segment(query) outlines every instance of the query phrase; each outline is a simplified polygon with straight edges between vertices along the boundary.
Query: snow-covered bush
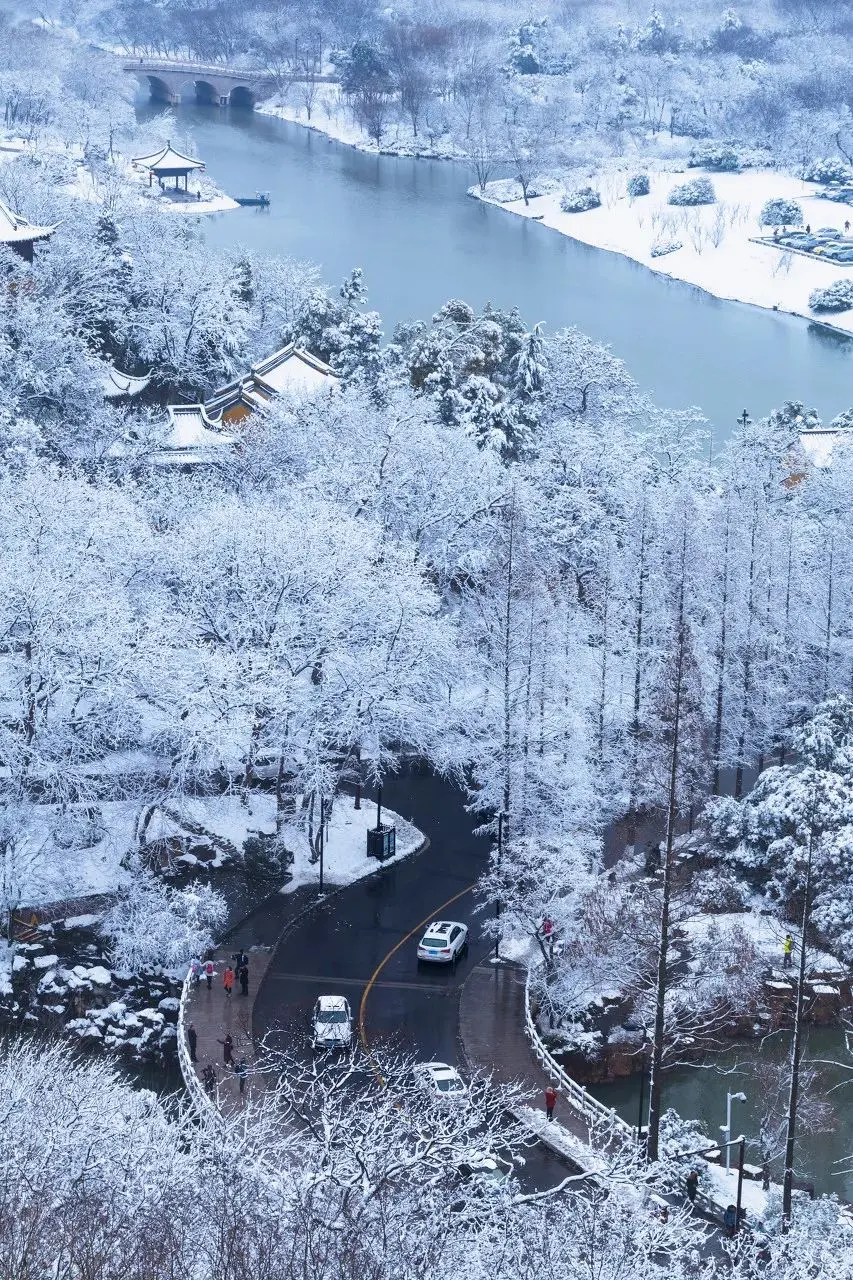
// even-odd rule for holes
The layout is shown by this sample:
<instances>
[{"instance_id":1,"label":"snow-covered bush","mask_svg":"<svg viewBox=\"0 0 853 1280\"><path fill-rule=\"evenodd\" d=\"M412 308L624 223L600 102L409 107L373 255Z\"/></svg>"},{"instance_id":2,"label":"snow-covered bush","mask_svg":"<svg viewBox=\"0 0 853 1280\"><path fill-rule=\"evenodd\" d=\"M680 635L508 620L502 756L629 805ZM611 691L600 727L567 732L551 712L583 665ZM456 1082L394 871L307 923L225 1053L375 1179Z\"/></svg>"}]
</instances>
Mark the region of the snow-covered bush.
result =
<instances>
[{"instance_id":1,"label":"snow-covered bush","mask_svg":"<svg viewBox=\"0 0 853 1280\"><path fill-rule=\"evenodd\" d=\"M696 875L691 886L691 896L698 910L704 913L738 912L744 909L747 897L743 883L738 879L728 866L713 866L703 870Z\"/></svg>"},{"instance_id":2,"label":"snow-covered bush","mask_svg":"<svg viewBox=\"0 0 853 1280\"><path fill-rule=\"evenodd\" d=\"M560 206L563 212L580 212L589 210L601 206L601 198L598 192L591 187L587 186L568 193L561 199Z\"/></svg>"},{"instance_id":3,"label":"snow-covered bush","mask_svg":"<svg viewBox=\"0 0 853 1280\"><path fill-rule=\"evenodd\" d=\"M716 200L716 194L712 182L706 178L697 178L674 187L669 194L668 203L675 206L694 206L715 204Z\"/></svg>"},{"instance_id":4,"label":"snow-covered bush","mask_svg":"<svg viewBox=\"0 0 853 1280\"><path fill-rule=\"evenodd\" d=\"M853 181L853 169L842 160L835 158L819 158L804 167L802 176L806 180L826 184Z\"/></svg>"},{"instance_id":5,"label":"snow-covered bush","mask_svg":"<svg viewBox=\"0 0 853 1280\"><path fill-rule=\"evenodd\" d=\"M630 177L627 184L627 195L632 198L648 195L650 191L650 182L648 174L643 173L639 173Z\"/></svg>"},{"instance_id":6,"label":"snow-covered bush","mask_svg":"<svg viewBox=\"0 0 853 1280\"><path fill-rule=\"evenodd\" d=\"M101 930L111 941L111 958L115 968L132 971L159 966L169 970L179 970L186 967L193 956L203 953L212 944L214 931L223 925L226 915L226 905L221 895L208 886L195 884L181 889L170 888L149 872L137 872L128 888L104 918Z\"/></svg>"},{"instance_id":7,"label":"snow-covered bush","mask_svg":"<svg viewBox=\"0 0 853 1280\"><path fill-rule=\"evenodd\" d=\"M651 245L650 256L653 258L663 257L678 250L682 247L682 242L676 239L660 239Z\"/></svg>"},{"instance_id":8,"label":"snow-covered bush","mask_svg":"<svg viewBox=\"0 0 853 1280\"><path fill-rule=\"evenodd\" d=\"M803 221L801 208L797 202L780 197L768 200L762 207L759 218L759 226L794 226L801 225Z\"/></svg>"},{"instance_id":9,"label":"snow-covered bush","mask_svg":"<svg viewBox=\"0 0 853 1280\"><path fill-rule=\"evenodd\" d=\"M809 297L809 304L812 310L819 312L843 312L853 308L853 279L839 279L827 287L814 290Z\"/></svg>"},{"instance_id":10,"label":"snow-covered bush","mask_svg":"<svg viewBox=\"0 0 853 1280\"><path fill-rule=\"evenodd\" d=\"M831 429L841 430L845 430L853 428L853 406L843 411L831 420L829 425Z\"/></svg>"},{"instance_id":11,"label":"snow-covered bush","mask_svg":"<svg viewBox=\"0 0 853 1280\"><path fill-rule=\"evenodd\" d=\"M741 161L738 153L731 145L709 143L691 149L688 160L688 166L708 169L720 172L738 172L741 166Z\"/></svg>"}]
</instances>

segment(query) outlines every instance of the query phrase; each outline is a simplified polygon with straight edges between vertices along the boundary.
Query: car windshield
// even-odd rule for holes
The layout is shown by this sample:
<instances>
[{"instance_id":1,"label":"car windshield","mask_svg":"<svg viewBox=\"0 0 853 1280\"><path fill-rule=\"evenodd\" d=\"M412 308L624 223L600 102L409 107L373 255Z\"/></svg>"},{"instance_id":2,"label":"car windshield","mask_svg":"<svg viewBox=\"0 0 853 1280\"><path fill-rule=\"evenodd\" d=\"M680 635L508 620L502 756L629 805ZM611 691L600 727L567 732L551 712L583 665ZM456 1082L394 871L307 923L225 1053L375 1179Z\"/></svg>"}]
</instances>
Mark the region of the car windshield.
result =
<instances>
[{"instance_id":1,"label":"car windshield","mask_svg":"<svg viewBox=\"0 0 853 1280\"><path fill-rule=\"evenodd\" d=\"M446 938L439 938L427 936L423 940L423 946L433 948L442 948L446 946L447 942Z\"/></svg>"},{"instance_id":2,"label":"car windshield","mask_svg":"<svg viewBox=\"0 0 853 1280\"><path fill-rule=\"evenodd\" d=\"M434 1079L437 1089L441 1092L456 1092L461 1091L464 1087L461 1081L453 1077L442 1077Z\"/></svg>"},{"instance_id":3,"label":"car windshield","mask_svg":"<svg viewBox=\"0 0 853 1280\"><path fill-rule=\"evenodd\" d=\"M317 1021L325 1025L346 1023L348 1020L346 1012L342 1009L338 1010L320 1010Z\"/></svg>"}]
</instances>

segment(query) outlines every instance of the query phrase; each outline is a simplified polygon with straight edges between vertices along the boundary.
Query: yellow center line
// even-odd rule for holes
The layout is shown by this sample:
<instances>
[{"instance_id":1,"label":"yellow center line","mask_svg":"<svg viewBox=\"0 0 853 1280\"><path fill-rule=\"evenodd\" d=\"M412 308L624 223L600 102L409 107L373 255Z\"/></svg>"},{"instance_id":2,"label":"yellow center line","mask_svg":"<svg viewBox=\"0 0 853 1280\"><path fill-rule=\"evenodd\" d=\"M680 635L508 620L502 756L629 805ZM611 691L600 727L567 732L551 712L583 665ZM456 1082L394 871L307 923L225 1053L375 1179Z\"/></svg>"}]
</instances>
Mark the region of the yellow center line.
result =
<instances>
[{"instance_id":1,"label":"yellow center line","mask_svg":"<svg viewBox=\"0 0 853 1280\"><path fill-rule=\"evenodd\" d=\"M370 1052L367 1035L365 1018L367 1001L373 987L386 964L412 937L434 920L438 919L447 908L472 891L476 886L476 881L442 903L414 927L390 949L371 974L361 1000L359 1011L359 1037L364 1051L370 1060L380 1082L384 1083Z\"/></svg>"}]
</instances>

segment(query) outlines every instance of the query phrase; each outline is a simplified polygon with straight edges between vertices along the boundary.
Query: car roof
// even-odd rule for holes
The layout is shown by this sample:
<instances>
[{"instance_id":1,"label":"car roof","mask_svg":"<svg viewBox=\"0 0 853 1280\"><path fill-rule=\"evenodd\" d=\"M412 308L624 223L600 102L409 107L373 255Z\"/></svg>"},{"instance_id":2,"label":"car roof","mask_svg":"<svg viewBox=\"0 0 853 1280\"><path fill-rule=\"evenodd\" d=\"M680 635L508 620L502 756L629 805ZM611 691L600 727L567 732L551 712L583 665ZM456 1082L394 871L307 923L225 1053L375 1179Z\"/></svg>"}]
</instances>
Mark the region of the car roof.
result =
<instances>
[{"instance_id":1,"label":"car roof","mask_svg":"<svg viewBox=\"0 0 853 1280\"><path fill-rule=\"evenodd\" d=\"M338 995L323 995L318 998L318 1003L321 1009L326 1011L337 1010L346 1010L347 1006L347 1002L345 997Z\"/></svg>"},{"instance_id":2,"label":"car roof","mask_svg":"<svg viewBox=\"0 0 853 1280\"><path fill-rule=\"evenodd\" d=\"M438 935L447 934L455 927L465 928L459 922L451 921L434 921L429 925L425 931L425 936L429 934Z\"/></svg>"},{"instance_id":3,"label":"car roof","mask_svg":"<svg viewBox=\"0 0 853 1280\"><path fill-rule=\"evenodd\" d=\"M423 1069L433 1075L449 1075L456 1076L459 1074L454 1067L448 1064L441 1062L430 1062L423 1064Z\"/></svg>"}]
</instances>

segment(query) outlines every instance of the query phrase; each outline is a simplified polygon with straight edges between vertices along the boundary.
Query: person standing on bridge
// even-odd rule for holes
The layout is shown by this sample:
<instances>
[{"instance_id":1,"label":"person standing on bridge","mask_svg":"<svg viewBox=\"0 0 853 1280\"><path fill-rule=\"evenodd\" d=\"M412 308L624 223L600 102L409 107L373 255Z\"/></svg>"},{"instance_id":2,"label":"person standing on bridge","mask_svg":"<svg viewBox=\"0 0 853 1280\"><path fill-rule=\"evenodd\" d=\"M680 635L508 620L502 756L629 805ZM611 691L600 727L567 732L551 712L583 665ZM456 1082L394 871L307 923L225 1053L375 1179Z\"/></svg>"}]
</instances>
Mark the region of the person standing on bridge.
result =
<instances>
[{"instance_id":1,"label":"person standing on bridge","mask_svg":"<svg viewBox=\"0 0 853 1280\"><path fill-rule=\"evenodd\" d=\"M557 1100L557 1093L553 1086L549 1084L545 1090L546 1117L549 1122L553 1120L553 1115Z\"/></svg>"},{"instance_id":2,"label":"person standing on bridge","mask_svg":"<svg viewBox=\"0 0 853 1280\"><path fill-rule=\"evenodd\" d=\"M208 991L212 990L212 980L215 974L215 967L212 959L208 959L204 965L204 972Z\"/></svg>"},{"instance_id":3,"label":"person standing on bridge","mask_svg":"<svg viewBox=\"0 0 853 1280\"><path fill-rule=\"evenodd\" d=\"M232 993L234 978L234 972L229 964L224 970L223 979L223 983L226 997L231 997Z\"/></svg>"},{"instance_id":4,"label":"person standing on bridge","mask_svg":"<svg viewBox=\"0 0 853 1280\"><path fill-rule=\"evenodd\" d=\"M247 997L248 995L248 976L249 978L248 964L245 963L240 966L238 973L238 978L240 983L242 996Z\"/></svg>"},{"instance_id":5,"label":"person standing on bridge","mask_svg":"<svg viewBox=\"0 0 853 1280\"><path fill-rule=\"evenodd\" d=\"M190 1057L191 1062L196 1063L197 1061L196 1053L197 1045L197 1033L193 1023L190 1021L187 1032L187 1038Z\"/></svg>"},{"instance_id":6,"label":"person standing on bridge","mask_svg":"<svg viewBox=\"0 0 853 1280\"><path fill-rule=\"evenodd\" d=\"M223 1040L218 1041L223 1045L223 1059L226 1067L233 1067L233 1039L229 1032Z\"/></svg>"}]
</instances>

